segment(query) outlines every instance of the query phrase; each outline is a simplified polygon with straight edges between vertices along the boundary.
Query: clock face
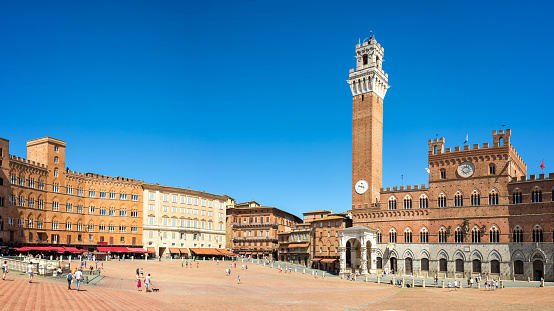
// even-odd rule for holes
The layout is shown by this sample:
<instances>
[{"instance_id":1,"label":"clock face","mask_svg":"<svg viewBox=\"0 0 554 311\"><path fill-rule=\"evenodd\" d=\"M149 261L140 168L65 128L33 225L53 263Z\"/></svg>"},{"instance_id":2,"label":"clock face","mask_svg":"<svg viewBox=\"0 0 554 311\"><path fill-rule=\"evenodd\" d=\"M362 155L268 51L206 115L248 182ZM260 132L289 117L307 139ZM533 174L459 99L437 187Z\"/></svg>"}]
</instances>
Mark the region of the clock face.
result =
<instances>
[{"instance_id":1,"label":"clock face","mask_svg":"<svg viewBox=\"0 0 554 311\"><path fill-rule=\"evenodd\" d=\"M473 175L475 171L475 167L473 163L469 162L464 162L466 163L462 163L458 168L458 173L461 177L465 178L469 177Z\"/></svg>"},{"instance_id":2,"label":"clock face","mask_svg":"<svg viewBox=\"0 0 554 311\"><path fill-rule=\"evenodd\" d=\"M362 179L355 184L355 189L356 193L360 194L364 194L368 189L368 182Z\"/></svg>"}]
</instances>

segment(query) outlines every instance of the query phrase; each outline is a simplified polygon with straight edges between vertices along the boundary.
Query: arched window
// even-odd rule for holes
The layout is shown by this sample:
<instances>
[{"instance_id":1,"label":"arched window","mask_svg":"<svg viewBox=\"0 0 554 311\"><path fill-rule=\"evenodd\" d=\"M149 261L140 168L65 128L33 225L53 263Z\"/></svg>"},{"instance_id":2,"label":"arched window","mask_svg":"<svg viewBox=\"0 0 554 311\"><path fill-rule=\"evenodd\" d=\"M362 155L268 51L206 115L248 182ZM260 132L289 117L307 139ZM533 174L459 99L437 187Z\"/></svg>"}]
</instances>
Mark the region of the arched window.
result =
<instances>
[{"instance_id":1,"label":"arched window","mask_svg":"<svg viewBox=\"0 0 554 311\"><path fill-rule=\"evenodd\" d=\"M423 243L428 243L428 236L429 236L428 232L426 228L422 228L420 232L420 242Z\"/></svg>"},{"instance_id":2,"label":"arched window","mask_svg":"<svg viewBox=\"0 0 554 311\"><path fill-rule=\"evenodd\" d=\"M421 261L421 270L424 271L429 271L429 259L426 258L422 258Z\"/></svg>"},{"instance_id":3,"label":"arched window","mask_svg":"<svg viewBox=\"0 0 554 311\"><path fill-rule=\"evenodd\" d=\"M517 261L514 261L514 274L524 274L524 266L523 261L519 260L515 260Z\"/></svg>"},{"instance_id":4,"label":"arched window","mask_svg":"<svg viewBox=\"0 0 554 311\"><path fill-rule=\"evenodd\" d=\"M443 227L441 227L439 231L439 243L447 243L447 232L445 228Z\"/></svg>"},{"instance_id":5,"label":"arched window","mask_svg":"<svg viewBox=\"0 0 554 311\"><path fill-rule=\"evenodd\" d=\"M489 194L489 205L498 205L498 194L495 189L492 189L490 193Z\"/></svg>"},{"instance_id":6,"label":"arched window","mask_svg":"<svg viewBox=\"0 0 554 311\"><path fill-rule=\"evenodd\" d=\"M397 234L395 230L396 229L391 229L389 233L389 242L392 243L396 243L396 240Z\"/></svg>"},{"instance_id":7,"label":"arched window","mask_svg":"<svg viewBox=\"0 0 554 311\"><path fill-rule=\"evenodd\" d=\"M407 243L412 243L412 232L408 227L404 232L404 238L405 238L404 242Z\"/></svg>"},{"instance_id":8,"label":"arched window","mask_svg":"<svg viewBox=\"0 0 554 311\"><path fill-rule=\"evenodd\" d=\"M362 58L363 62L363 65L367 65L368 63L368 54L364 54Z\"/></svg>"},{"instance_id":9,"label":"arched window","mask_svg":"<svg viewBox=\"0 0 554 311\"><path fill-rule=\"evenodd\" d=\"M87 228L88 230L88 232L94 232L95 230L95 226L93 222L91 221L90 221Z\"/></svg>"},{"instance_id":10,"label":"arched window","mask_svg":"<svg viewBox=\"0 0 554 311\"><path fill-rule=\"evenodd\" d=\"M428 199L426 195L424 193L420 198L419 200L420 204L420 208L428 208Z\"/></svg>"},{"instance_id":11,"label":"arched window","mask_svg":"<svg viewBox=\"0 0 554 311\"><path fill-rule=\"evenodd\" d=\"M479 206L480 204L480 195L478 191L476 190L474 190L471 196L471 205L474 206Z\"/></svg>"},{"instance_id":12,"label":"arched window","mask_svg":"<svg viewBox=\"0 0 554 311\"><path fill-rule=\"evenodd\" d=\"M70 219L67 219L66 222L66 230L72 230L72 223Z\"/></svg>"},{"instance_id":13,"label":"arched window","mask_svg":"<svg viewBox=\"0 0 554 311\"><path fill-rule=\"evenodd\" d=\"M446 170L444 169L440 169L440 178L442 179L446 179ZM435 150L436 152L436 149Z\"/></svg>"},{"instance_id":14,"label":"arched window","mask_svg":"<svg viewBox=\"0 0 554 311\"><path fill-rule=\"evenodd\" d=\"M533 242L543 242L543 232L542 228L539 225L535 225L535 226L532 231L533 238Z\"/></svg>"},{"instance_id":15,"label":"arched window","mask_svg":"<svg viewBox=\"0 0 554 311\"><path fill-rule=\"evenodd\" d=\"M445 258L441 258L439 261L439 271L442 272L447 272L447 260Z\"/></svg>"},{"instance_id":16,"label":"arched window","mask_svg":"<svg viewBox=\"0 0 554 311\"><path fill-rule=\"evenodd\" d=\"M463 259L456 259L456 272L464 272L464 264Z\"/></svg>"},{"instance_id":17,"label":"arched window","mask_svg":"<svg viewBox=\"0 0 554 311\"><path fill-rule=\"evenodd\" d=\"M480 231L478 227L474 227L472 230L472 243L480 243Z\"/></svg>"},{"instance_id":18,"label":"arched window","mask_svg":"<svg viewBox=\"0 0 554 311\"><path fill-rule=\"evenodd\" d=\"M444 193L441 193L438 198L438 207L446 207L446 197Z\"/></svg>"},{"instance_id":19,"label":"arched window","mask_svg":"<svg viewBox=\"0 0 554 311\"><path fill-rule=\"evenodd\" d=\"M460 191L458 191L455 196L455 205L456 207L460 207L463 206L463 196Z\"/></svg>"},{"instance_id":20,"label":"arched window","mask_svg":"<svg viewBox=\"0 0 554 311\"><path fill-rule=\"evenodd\" d=\"M473 263L473 273L481 273L481 261L478 259L474 259L472 263Z\"/></svg>"},{"instance_id":21,"label":"arched window","mask_svg":"<svg viewBox=\"0 0 554 311\"><path fill-rule=\"evenodd\" d=\"M464 236L463 232L460 227L457 227L455 231L455 243L463 243L464 241Z\"/></svg>"},{"instance_id":22,"label":"arched window","mask_svg":"<svg viewBox=\"0 0 554 311\"><path fill-rule=\"evenodd\" d=\"M495 226L491 227L489 234L490 242L491 243L498 243L499 241L499 231Z\"/></svg>"},{"instance_id":23,"label":"arched window","mask_svg":"<svg viewBox=\"0 0 554 311\"><path fill-rule=\"evenodd\" d=\"M404 199L404 209L412 209L412 198L410 196L406 196Z\"/></svg>"},{"instance_id":24,"label":"arched window","mask_svg":"<svg viewBox=\"0 0 554 311\"><path fill-rule=\"evenodd\" d=\"M500 264L498 260L491 260L490 264L491 268L491 273L494 274L499 274L500 272Z\"/></svg>"},{"instance_id":25,"label":"arched window","mask_svg":"<svg viewBox=\"0 0 554 311\"><path fill-rule=\"evenodd\" d=\"M493 164L489 164L489 173L490 175L494 175L495 173L495 165Z\"/></svg>"},{"instance_id":26,"label":"arched window","mask_svg":"<svg viewBox=\"0 0 554 311\"><path fill-rule=\"evenodd\" d=\"M382 234L379 230L377 233L377 243L382 243Z\"/></svg>"},{"instance_id":27,"label":"arched window","mask_svg":"<svg viewBox=\"0 0 554 311\"><path fill-rule=\"evenodd\" d=\"M512 204L515 204L522 203L522 194L520 190L516 188L512 195Z\"/></svg>"},{"instance_id":28,"label":"arched window","mask_svg":"<svg viewBox=\"0 0 554 311\"><path fill-rule=\"evenodd\" d=\"M396 208L396 198L393 196L392 195L389 199L389 210L395 210Z\"/></svg>"},{"instance_id":29,"label":"arched window","mask_svg":"<svg viewBox=\"0 0 554 311\"><path fill-rule=\"evenodd\" d=\"M513 229L513 242L519 243L523 242L523 232L522 228L518 225Z\"/></svg>"},{"instance_id":30,"label":"arched window","mask_svg":"<svg viewBox=\"0 0 554 311\"><path fill-rule=\"evenodd\" d=\"M542 191L540 189L536 189L532 191L532 202L542 202Z\"/></svg>"}]
</instances>

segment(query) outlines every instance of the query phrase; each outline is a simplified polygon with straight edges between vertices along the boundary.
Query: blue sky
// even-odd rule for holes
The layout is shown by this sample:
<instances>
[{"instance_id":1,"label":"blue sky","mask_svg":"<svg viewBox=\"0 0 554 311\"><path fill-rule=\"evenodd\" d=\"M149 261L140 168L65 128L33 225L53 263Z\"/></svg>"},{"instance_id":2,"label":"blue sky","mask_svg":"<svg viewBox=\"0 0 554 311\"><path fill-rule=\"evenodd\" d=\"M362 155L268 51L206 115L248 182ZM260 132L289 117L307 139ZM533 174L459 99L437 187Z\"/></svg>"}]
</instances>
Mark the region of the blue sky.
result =
<instances>
[{"instance_id":1,"label":"blue sky","mask_svg":"<svg viewBox=\"0 0 554 311\"><path fill-rule=\"evenodd\" d=\"M385 49L383 69L389 74L390 88L385 99L383 187L401 185L403 173L405 184L427 184L427 140L437 135L446 137L446 147L460 146L469 132L470 143L492 142L491 132L505 124L512 129L512 143L528 165L528 174L540 174L540 162L544 158L547 173L554 170L554 130L551 125L554 58L552 6L551 2L445 1L353 1L333 2L311 1L98 1L86 3L78 1L3 1L0 5L0 69L0 136L10 140L10 154L26 157L25 141L49 135L67 141L67 166L72 170L141 179L145 181L228 195L240 202L255 200L261 204L280 208L301 216L302 212L317 209L347 210L351 204L351 94L346 81L349 69L355 67L354 46L372 30Z\"/></svg>"}]
</instances>

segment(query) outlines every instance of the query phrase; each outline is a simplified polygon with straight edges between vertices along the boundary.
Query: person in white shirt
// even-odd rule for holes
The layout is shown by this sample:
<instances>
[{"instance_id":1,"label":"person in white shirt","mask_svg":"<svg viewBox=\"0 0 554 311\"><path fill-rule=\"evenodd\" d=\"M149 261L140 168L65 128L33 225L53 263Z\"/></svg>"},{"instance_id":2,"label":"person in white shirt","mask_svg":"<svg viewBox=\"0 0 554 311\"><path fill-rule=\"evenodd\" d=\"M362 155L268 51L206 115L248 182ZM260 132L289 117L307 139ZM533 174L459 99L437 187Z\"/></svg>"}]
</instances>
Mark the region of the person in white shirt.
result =
<instances>
[{"instance_id":1,"label":"person in white shirt","mask_svg":"<svg viewBox=\"0 0 554 311\"><path fill-rule=\"evenodd\" d=\"M29 277L29 283L32 283L33 277L33 264L31 263L30 262L27 268L27 270Z\"/></svg>"},{"instance_id":2,"label":"person in white shirt","mask_svg":"<svg viewBox=\"0 0 554 311\"><path fill-rule=\"evenodd\" d=\"M8 268L7 261L4 261L4 265L3 263L2 268L3 275L2 279L5 280L6 276L6 275L8 272Z\"/></svg>"},{"instance_id":3,"label":"person in white shirt","mask_svg":"<svg viewBox=\"0 0 554 311\"><path fill-rule=\"evenodd\" d=\"M83 280L82 270L80 269L75 273L75 277L77 281L77 291L81 290L80 289L80 285Z\"/></svg>"}]
</instances>

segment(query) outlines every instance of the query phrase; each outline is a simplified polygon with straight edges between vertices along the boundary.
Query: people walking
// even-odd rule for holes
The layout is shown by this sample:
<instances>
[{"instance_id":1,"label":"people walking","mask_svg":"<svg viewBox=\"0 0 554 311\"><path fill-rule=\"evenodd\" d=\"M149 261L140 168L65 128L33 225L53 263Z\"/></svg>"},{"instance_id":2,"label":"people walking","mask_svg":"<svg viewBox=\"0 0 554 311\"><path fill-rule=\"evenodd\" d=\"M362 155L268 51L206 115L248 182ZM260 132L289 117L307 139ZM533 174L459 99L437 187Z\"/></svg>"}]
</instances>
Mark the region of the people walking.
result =
<instances>
[{"instance_id":1,"label":"people walking","mask_svg":"<svg viewBox=\"0 0 554 311\"><path fill-rule=\"evenodd\" d=\"M7 261L4 261L4 265L3 263L2 268L3 275L2 279L5 280L6 276L6 275L8 272L8 266Z\"/></svg>"},{"instance_id":2,"label":"people walking","mask_svg":"<svg viewBox=\"0 0 554 311\"><path fill-rule=\"evenodd\" d=\"M32 263L30 262L27 268L28 275L29 277L29 281L27 282L32 283L34 272L34 268Z\"/></svg>"},{"instance_id":3,"label":"people walking","mask_svg":"<svg viewBox=\"0 0 554 311\"><path fill-rule=\"evenodd\" d=\"M75 277L77 281L77 291L81 290L80 289L80 285L83 280L82 269L80 269L75 273Z\"/></svg>"},{"instance_id":4,"label":"people walking","mask_svg":"<svg viewBox=\"0 0 554 311\"><path fill-rule=\"evenodd\" d=\"M138 291L142 291L142 287L141 280L139 277L137 285Z\"/></svg>"},{"instance_id":5,"label":"people walking","mask_svg":"<svg viewBox=\"0 0 554 311\"><path fill-rule=\"evenodd\" d=\"M144 283L146 288L146 292L150 292L151 291L150 288L151 279L150 274L148 274L145 279Z\"/></svg>"},{"instance_id":6,"label":"people walking","mask_svg":"<svg viewBox=\"0 0 554 311\"><path fill-rule=\"evenodd\" d=\"M71 290L71 284L73 279L73 275L70 270L69 273L67 275L68 286L68 290Z\"/></svg>"}]
</instances>

